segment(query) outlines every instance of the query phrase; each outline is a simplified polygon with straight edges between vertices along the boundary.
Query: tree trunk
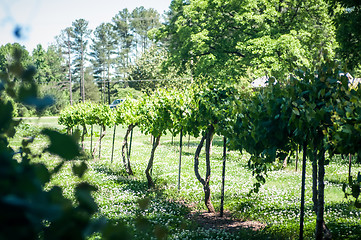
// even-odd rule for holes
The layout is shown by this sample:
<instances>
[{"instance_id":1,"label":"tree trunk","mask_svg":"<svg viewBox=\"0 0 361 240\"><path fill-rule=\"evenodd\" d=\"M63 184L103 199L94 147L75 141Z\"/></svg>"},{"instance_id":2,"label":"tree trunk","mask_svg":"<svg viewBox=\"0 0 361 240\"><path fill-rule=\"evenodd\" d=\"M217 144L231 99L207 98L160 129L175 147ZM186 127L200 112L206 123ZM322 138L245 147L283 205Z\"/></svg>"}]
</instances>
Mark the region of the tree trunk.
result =
<instances>
[{"instance_id":1,"label":"tree trunk","mask_svg":"<svg viewBox=\"0 0 361 240\"><path fill-rule=\"evenodd\" d=\"M127 129L123 142L122 147L122 154L123 164L126 171L128 175L134 175L134 174L131 168L130 162L130 158L128 148L128 138L129 134L135 126L136 125L130 124Z\"/></svg>"},{"instance_id":2,"label":"tree trunk","mask_svg":"<svg viewBox=\"0 0 361 240\"><path fill-rule=\"evenodd\" d=\"M205 198L205 203L207 207L208 211L213 213L216 211L215 210L211 202L211 192L209 184L210 181L211 171L210 161L211 147L214 134L214 127L211 125L208 129L208 131L206 141L206 185L204 186Z\"/></svg>"},{"instance_id":3,"label":"tree trunk","mask_svg":"<svg viewBox=\"0 0 361 240\"><path fill-rule=\"evenodd\" d=\"M129 167L130 165L130 159L131 151L132 143L133 135L134 127L137 125L135 125L131 131L130 135L130 139L128 152L128 156L127 160Z\"/></svg>"},{"instance_id":4,"label":"tree trunk","mask_svg":"<svg viewBox=\"0 0 361 240\"><path fill-rule=\"evenodd\" d=\"M212 138L212 136L214 132L214 127L210 126L208 129L206 134L202 137L201 141L198 146L195 155L194 167L196 178L200 181L203 186L203 188L205 196L204 201L206 206L208 210L208 212L214 213L216 211L215 210L211 202L211 193L209 184L211 171L210 164L210 142ZM199 156L204 143L204 140L206 140L206 178L204 179L200 176L198 166L199 168Z\"/></svg>"},{"instance_id":5,"label":"tree trunk","mask_svg":"<svg viewBox=\"0 0 361 240\"><path fill-rule=\"evenodd\" d=\"M213 144L213 140L214 134L213 132L211 137L210 135L210 141L209 139L210 143L209 150L209 155L212 155ZM213 130L214 132L214 128L212 125Z\"/></svg>"},{"instance_id":6,"label":"tree trunk","mask_svg":"<svg viewBox=\"0 0 361 240\"><path fill-rule=\"evenodd\" d=\"M320 155L318 159L318 205L317 209L316 230L316 240L321 240L323 239L323 235L324 215L324 176L325 172L324 167L325 154L324 150L321 150Z\"/></svg>"},{"instance_id":7,"label":"tree trunk","mask_svg":"<svg viewBox=\"0 0 361 240\"><path fill-rule=\"evenodd\" d=\"M155 186L155 185L150 174L150 171L153 167L154 158L154 154L156 149L159 144L160 139L161 135L158 135L153 143L153 145L150 158L148 162L147 169L146 167L145 173L147 178L148 184L148 188L154 188Z\"/></svg>"},{"instance_id":8,"label":"tree trunk","mask_svg":"<svg viewBox=\"0 0 361 240\"><path fill-rule=\"evenodd\" d=\"M110 60L109 58L109 54L108 53L108 58L107 73L107 79L108 95L108 105L112 104L111 103L110 96L110 68L109 64Z\"/></svg>"},{"instance_id":9,"label":"tree trunk","mask_svg":"<svg viewBox=\"0 0 361 240\"><path fill-rule=\"evenodd\" d=\"M282 166L283 169L287 168L288 162L287 164L288 159L288 155L284 160Z\"/></svg>"},{"instance_id":10,"label":"tree trunk","mask_svg":"<svg viewBox=\"0 0 361 240\"><path fill-rule=\"evenodd\" d=\"M200 176L199 171L199 156L201 151L203 147L204 141L206 137L206 135L205 135L203 136L202 136L201 140L196 150L195 154L194 165L194 169L196 177L198 180L204 187L205 183L204 179Z\"/></svg>"},{"instance_id":11,"label":"tree trunk","mask_svg":"<svg viewBox=\"0 0 361 240\"><path fill-rule=\"evenodd\" d=\"M93 154L93 158L95 155L97 147L99 147L99 158L100 160L100 155L101 141L104 136L105 136L106 130L105 126L101 126L101 129L102 131L99 137L99 139L95 146L94 145Z\"/></svg>"},{"instance_id":12,"label":"tree trunk","mask_svg":"<svg viewBox=\"0 0 361 240\"><path fill-rule=\"evenodd\" d=\"M105 89L105 80L104 71L102 71L102 80L101 78L102 84L102 103L105 104L106 104Z\"/></svg>"},{"instance_id":13,"label":"tree trunk","mask_svg":"<svg viewBox=\"0 0 361 240\"><path fill-rule=\"evenodd\" d=\"M69 76L69 91L70 103L71 107L73 105L72 90L72 81L71 64L71 50L70 39L70 35L68 32L68 45L67 43L68 51L68 62L69 74L68 72Z\"/></svg>"},{"instance_id":14,"label":"tree trunk","mask_svg":"<svg viewBox=\"0 0 361 240\"><path fill-rule=\"evenodd\" d=\"M84 47L82 42L81 44L81 94L83 104L85 101L85 89L84 82L85 84L84 77L84 71L85 73L84 68Z\"/></svg>"},{"instance_id":15,"label":"tree trunk","mask_svg":"<svg viewBox=\"0 0 361 240\"><path fill-rule=\"evenodd\" d=\"M82 146L83 151L84 149L84 140L86 133L87 135L87 130L86 125L83 125L83 129L81 138Z\"/></svg>"},{"instance_id":16,"label":"tree trunk","mask_svg":"<svg viewBox=\"0 0 361 240\"><path fill-rule=\"evenodd\" d=\"M300 216L300 228L299 239L302 240L303 240L304 219L304 214L305 196L305 188L306 170L307 151L307 146L306 141L303 145L303 149L302 168L302 174L301 193L301 197ZM298 149L297 150L298 152Z\"/></svg>"}]
</instances>

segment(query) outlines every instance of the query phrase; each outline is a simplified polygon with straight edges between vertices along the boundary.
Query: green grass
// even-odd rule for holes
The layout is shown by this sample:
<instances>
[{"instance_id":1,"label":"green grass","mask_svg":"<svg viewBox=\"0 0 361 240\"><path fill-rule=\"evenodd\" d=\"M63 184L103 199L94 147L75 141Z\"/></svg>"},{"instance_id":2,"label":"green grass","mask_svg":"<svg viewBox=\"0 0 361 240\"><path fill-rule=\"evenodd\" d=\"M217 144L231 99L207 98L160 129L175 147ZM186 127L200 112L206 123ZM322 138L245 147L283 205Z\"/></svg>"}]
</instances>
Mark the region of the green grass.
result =
<instances>
[{"instance_id":1,"label":"green grass","mask_svg":"<svg viewBox=\"0 0 361 240\"><path fill-rule=\"evenodd\" d=\"M298 239L301 175L300 169L296 172L294 163L289 164L285 170L277 170L269 172L266 184L261 188L258 194L248 195L255 181L251 172L247 167L248 154L241 155L237 152L229 152L227 160L225 196L225 209L230 210L236 219L259 221L267 225L263 230L256 232L245 229L235 233L230 233L217 229L204 230L186 217L190 210L183 203L194 206L192 210L204 210L202 185L195 178L193 167L193 159L198 140L191 137L188 148L188 136L183 139L181 190L177 190L179 136L172 141L171 136L163 136L155 155L153 174L157 186L156 190L148 191L144 171L149 158L151 148L150 137L142 135L137 128L134 132L131 157L132 166L136 177L127 177L123 169L120 148L125 132L125 128L117 127L113 162L111 163L112 140L113 128L109 129L102 143L101 159L88 161L89 169L85 176L86 180L98 187L98 191L93 194L99 206L98 216L104 216L114 222L126 222L135 239L149 239L154 238L154 229L161 229L165 228L169 239ZM341 189L342 183L346 181L348 172L347 160L335 159L326 168L325 209L325 220L335 239L360 239L361 233L360 210L354 208L344 196ZM14 146L19 146L21 139L30 135L37 136L33 144L34 151L39 151L48 142L45 138L38 134L42 126L56 128L63 131L62 127L58 126L55 118L28 119L19 128L18 135L10 142ZM218 212L220 205L221 175L222 169L222 141L221 137L215 137L212 152L212 173L211 178L212 202ZM311 188L312 184L310 163L308 162L307 170L306 189L305 239L312 239L315 226L315 216L312 211ZM71 174L71 161L52 179L51 184L62 186L66 196L72 199L74 184L81 180ZM56 157L44 154L41 160L51 168L55 166L58 161ZM143 212L138 205L138 200L144 198L151 200L148 206ZM200 160L200 173L204 176L205 171L203 150ZM143 217L149 220L150 226L146 225L139 231L140 221ZM90 142L90 136L86 136L85 151L89 152ZM361 170L361 166L354 164L352 170L354 174ZM96 136L100 135L98 126L94 130ZM93 239L100 239L100 236L94 236ZM96 140L94 136L93 145Z\"/></svg>"}]
</instances>

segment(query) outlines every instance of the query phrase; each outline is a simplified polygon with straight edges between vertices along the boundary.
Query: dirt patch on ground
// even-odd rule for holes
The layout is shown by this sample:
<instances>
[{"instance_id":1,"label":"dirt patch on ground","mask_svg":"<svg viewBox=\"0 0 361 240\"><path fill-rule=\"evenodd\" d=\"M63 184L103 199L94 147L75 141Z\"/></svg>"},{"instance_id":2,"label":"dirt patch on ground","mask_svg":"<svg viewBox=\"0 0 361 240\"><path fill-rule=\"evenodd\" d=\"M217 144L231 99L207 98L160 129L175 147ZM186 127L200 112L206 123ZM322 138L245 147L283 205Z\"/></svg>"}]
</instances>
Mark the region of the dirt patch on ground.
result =
<instances>
[{"instance_id":1,"label":"dirt patch on ground","mask_svg":"<svg viewBox=\"0 0 361 240\"><path fill-rule=\"evenodd\" d=\"M223 217L220 217L220 212L214 213L209 213L205 211L201 211L193 210L197 207L195 203L187 203L182 200L177 200L176 203L183 205L189 209L190 213L186 217L191 220L195 221L200 227L207 229L221 229L227 232L236 232L241 229L245 229L255 231L263 230L267 225L257 221L251 221L238 219L233 217L231 211L224 211Z\"/></svg>"},{"instance_id":2,"label":"dirt patch on ground","mask_svg":"<svg viewBox=\"0 0 361 240\"><path fill-rule=\"evenodd\" d=\"M235 232L241 229L247 229L255 231L262 230L266 225L262 223L255 221L244 221L233 218L230 212L225 212L222 218L219 213L199 212L193 211L189 214L189 218L194 220L202 227L206 229L222 229L228 232Z\"/></svg>"}]
</instances>

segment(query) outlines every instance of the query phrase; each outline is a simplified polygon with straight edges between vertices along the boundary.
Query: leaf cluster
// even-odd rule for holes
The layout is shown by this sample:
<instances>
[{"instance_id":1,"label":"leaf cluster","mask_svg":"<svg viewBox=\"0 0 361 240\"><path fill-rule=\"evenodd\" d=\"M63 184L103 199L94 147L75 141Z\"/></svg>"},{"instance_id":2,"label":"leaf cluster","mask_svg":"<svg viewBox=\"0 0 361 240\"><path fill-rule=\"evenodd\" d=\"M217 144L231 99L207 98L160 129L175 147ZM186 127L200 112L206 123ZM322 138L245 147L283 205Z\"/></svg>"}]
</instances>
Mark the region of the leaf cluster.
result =
<instances>
[{"instance_id":1,"label":"leaf cluster","mask_svg":"<svg viewBox=\"0 0 361 240\"><path fill-rule=\"evenodd\" d=\"M16 150L9 146L9 139L15 135L16 131L15 126L20 123L12 117L13 106L11 101L4 100L6 94L18 101L25 102L29 99L33 99L34 105L44 106L43 100L38 98L33 77L33 68L24 68L19 62L16 52L14 56L15 62L9 73L1 72L0 107L0 164L1 168L0 175L0 205L2 213L0 219L0 239L85 239L95 232L100 231L107 225L104 219L94 219L93 215L98 208L91 194L97 188L85 182L79 183L75 189L75 204L64 196L60 187L54 186L47 191L43 190L53 176L59 172L66 162L80 156L79 145L74 137L49 129L45 129L40 132L49 138L50 142L49 146L43 150L41 154L32 153L30 146L34 139L33 137L23 139L20 148ZM48 169L44 164L32 162L45 153L49 153L61 157L60 161L54 169ZM87 169L87 164L81 160L72 163L73 174L79 178L83 176ZM21 86L22 90L17 93L13 90L14 84L8 74L12 74L22 81Z\"/></svg>"},{"instance_id":2,"label":"leaf cluster","mask_svg":"<svg viewBox=\"0 0 361 240\"><path fill-rule=\"evenodd\" d=\"M95 104L90 102L86 102L84 103L79 103L72 106L69 106L62 111L58 119L58 123L67 127L67 129L72 129L73 127L80 126L93 125L108 126L108 127L113 125L115 120L114 112L106 105Z\"/></svg>"},{"instance_id":3,"label":"leaf cluster","mask_svg":"<svg viewBox=\"0 0 361 240\"><path fill-rule=\"evenodd\" d=\"M237 116L234 134L230 141L233 148L241 150L245 150L251 154L249 165L253 170L253 172L261 182L265 181L263 174L267 172L267 163L271 163L278 159L285 159L289 153L295 150L297 146L306 144L309 152L304 154L310 154L316 151L328 151L330 156L337 153L354 153L359 151L358 136L359 123L358 104L359 95L358 91L350 89L348 79L338 62L326 61L316 71L306 70L298 70L288 79L283 82L276 82L271 78L267 87L260 90L248 101L243 102Z\"/></svg>"}]
</instances>

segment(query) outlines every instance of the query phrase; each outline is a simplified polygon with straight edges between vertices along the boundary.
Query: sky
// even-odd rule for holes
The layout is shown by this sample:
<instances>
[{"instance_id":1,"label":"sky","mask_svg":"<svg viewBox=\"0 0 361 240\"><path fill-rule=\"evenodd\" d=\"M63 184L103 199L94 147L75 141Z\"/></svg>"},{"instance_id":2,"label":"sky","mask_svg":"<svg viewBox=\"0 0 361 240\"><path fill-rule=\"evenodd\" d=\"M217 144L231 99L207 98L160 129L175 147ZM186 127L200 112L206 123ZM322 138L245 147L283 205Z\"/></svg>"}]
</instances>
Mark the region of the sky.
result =
<instances>
[{"instance_id":1,"label":"sky","mask_svg":"<svg viewBox=\"0 0 361 240\"><path fill-rule=\"evenodd\" d=\"M25 46L30 53L39 43L46 49L50 44L55 42L55 36L59 35L61 31L67 27L70 27L75 20L82 18L89 22L88 28L93 30L102 23L107 22L111 22L112 17L116 15L122 9L127 8L131 11L137 7L143 6L146 8L154 8L161 14L168 10L171 0L0 0L0 45L17 42ZM20 34L20 38L15 37L14 31Z\"/></svg>"}]
</instances>

